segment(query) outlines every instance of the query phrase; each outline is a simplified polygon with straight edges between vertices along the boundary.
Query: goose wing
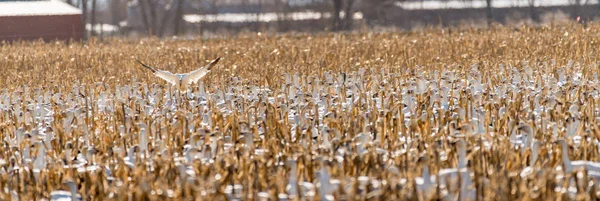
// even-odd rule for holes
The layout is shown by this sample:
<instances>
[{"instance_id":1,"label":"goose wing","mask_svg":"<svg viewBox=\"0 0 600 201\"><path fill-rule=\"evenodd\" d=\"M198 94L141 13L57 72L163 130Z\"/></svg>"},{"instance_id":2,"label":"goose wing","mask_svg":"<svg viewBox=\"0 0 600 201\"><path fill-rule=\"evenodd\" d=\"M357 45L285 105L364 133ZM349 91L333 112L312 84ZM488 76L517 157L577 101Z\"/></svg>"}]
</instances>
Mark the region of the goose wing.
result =
<instances>
[{"instance_id":1,"label":"goose wing","mask_svg":"<svg viewBox=\"0 0 600 201\"><path fill-rule=\"evenodd\" d=\"M186 83L190 84L195 83L200 79L206 75L212 68L214 66L219 62L220 58L218 58L216 59L207 65L191 72L189 73L188 74L184 81Z\"/></svg>"},{"instance_id":2,"label":"goose wing","mask_svg":"<svg viewBox=\"0 0 600 201\"><path fill-rule=\"evenodd\" d=\"M177 85L179 80L179 77L167 71L158 70L139 61L140 60L135 60L139 63L144 67L152 71L154 74L155 75L164 80L168 82L173 85Z\"/></svg>"}]
</instances>

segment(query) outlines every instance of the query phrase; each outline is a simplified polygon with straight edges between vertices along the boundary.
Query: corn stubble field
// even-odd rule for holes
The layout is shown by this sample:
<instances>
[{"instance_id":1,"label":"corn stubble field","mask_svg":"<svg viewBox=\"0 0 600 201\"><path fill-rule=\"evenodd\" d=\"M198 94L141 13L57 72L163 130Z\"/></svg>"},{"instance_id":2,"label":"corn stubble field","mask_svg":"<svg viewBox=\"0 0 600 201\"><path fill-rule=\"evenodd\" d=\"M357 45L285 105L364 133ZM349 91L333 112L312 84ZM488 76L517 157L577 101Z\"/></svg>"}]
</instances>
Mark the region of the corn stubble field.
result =
<instances>
[{"instance_id":1,"label":"corn stubble field","mask_svg":"<svg viewBox=\"0 0 600 201\"><path fill-rule=\"evenodd\" d=\"M65 199L100 200L493 200L598 199L600 172L600 112L598 66L600 50L600 25L565 24L547 27L495 28L490 30L460 29L448 30L434 29L403 33L370 33L270 36L255 34L229 39L194 40L160 40L156 39L91 41L86 44L29 42L0 45L0 140L0 200L52 200ZM179 92L136 63L135 58L157 68L181 73L191 71L220 56L222 61L190 91Z\"/></svg>"}]
</instances>

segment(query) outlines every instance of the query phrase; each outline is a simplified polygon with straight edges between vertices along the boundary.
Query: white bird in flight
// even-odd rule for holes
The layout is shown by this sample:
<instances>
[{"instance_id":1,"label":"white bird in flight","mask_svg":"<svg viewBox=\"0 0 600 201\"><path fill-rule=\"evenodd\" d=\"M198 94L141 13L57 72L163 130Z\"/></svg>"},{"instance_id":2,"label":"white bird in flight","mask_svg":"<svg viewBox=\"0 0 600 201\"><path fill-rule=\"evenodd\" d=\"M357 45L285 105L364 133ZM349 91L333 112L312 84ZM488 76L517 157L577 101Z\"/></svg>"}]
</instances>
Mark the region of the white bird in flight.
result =
<instances>
[{"instance_id":1,"label":"white bird in flight","mask_svg":"<svg viewBox=\"0 0 600 201\"><path fill-rule=\"evenodd\" d=\"M207 74L212 68L214 66L219 62L220 58L217 58L209 64L198 69L185 74L174 74L168 71L158 70L153 67L147 65L137 60L142 66L152 71L155 75L173 85L177 87L178 90L183 92L188 90L189 85L195 83Z\"/></svg>"}]
</instances>

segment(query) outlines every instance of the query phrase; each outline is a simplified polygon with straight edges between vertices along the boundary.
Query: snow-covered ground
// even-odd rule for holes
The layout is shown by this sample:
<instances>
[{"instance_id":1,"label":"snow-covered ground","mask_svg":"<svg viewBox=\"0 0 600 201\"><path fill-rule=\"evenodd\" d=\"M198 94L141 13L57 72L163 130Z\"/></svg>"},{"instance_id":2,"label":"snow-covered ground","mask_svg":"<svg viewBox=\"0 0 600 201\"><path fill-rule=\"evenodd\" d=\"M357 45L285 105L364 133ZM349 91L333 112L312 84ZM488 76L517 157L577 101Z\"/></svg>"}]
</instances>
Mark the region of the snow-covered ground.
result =
<instances>
[{"instance_id":1,"label":"snow-covered ground","mask_svg":"<svg viewBox=\"0 0 600 201\"><path fill-rule=\"evenodd\" d=\"M403 8L408 10L437 9L448 9L471 8L483 8L487 5L485 0L450 0L446 1L442 0L425 0L423 1L418 1L396 2L395 5ZM528 7L530 0L492 0L492 6L495 8L518 7ZM560 6L564 6L573 4L571 0L533 0L535 7ZM598 0L589 0L587 4L593 4L598 3Z\"/></svg>"},{"instance_id":2,"label":"snow-covered ground","mask_svg":"<svg viewBox=\"0 0 600 201\"><path fill-rule=\"evenodd\" d=\"M94 31L97 33L105 32L103 33L117 32L119 29L119 27L114 25L108 24L95 24L93 32ZM92 31L92 27L90 23L86 24L86 30L88 31Z\"/></svg>"},{"instance_id":3,"label":"snow-covered ground","mask_svg":"<svg viewBox=\"0 0 600 201\"><path fill-rule=\"evenodd\" d=\"M270 22L277 21L278 17L278 13L270 12L268 13L255 14L251 13L232 13L201 15L192 14L184 15L184 20L191 23L206 22L227 22L231 23L254 22ZM330 13L325 13L309 11L303 12L295 12L289 13L284 17L288 20L295 21L309 20L313 20L332 17ZM354 20L359 20L363 18L362 13L358 12L353 15ZM342 12L341 16L346 15Z\"/></svg>"}]
</instances>

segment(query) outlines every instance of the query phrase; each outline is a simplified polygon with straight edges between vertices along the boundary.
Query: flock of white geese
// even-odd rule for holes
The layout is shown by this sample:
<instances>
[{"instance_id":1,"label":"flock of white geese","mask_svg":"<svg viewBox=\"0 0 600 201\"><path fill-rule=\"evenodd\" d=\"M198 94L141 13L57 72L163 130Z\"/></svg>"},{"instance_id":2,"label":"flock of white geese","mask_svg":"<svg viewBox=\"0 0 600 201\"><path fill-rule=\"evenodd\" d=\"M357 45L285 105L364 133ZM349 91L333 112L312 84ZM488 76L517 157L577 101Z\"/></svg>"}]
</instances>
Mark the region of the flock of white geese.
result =
<instances>
[{"instance_id":1,"label":"flock of white geese","mask_svg":"<svg viewBox=\"0 0 600 201\"><path fill-rule=\"evenodd\" d=\"M174 158L182 181L194 180L199 177L191 164L198 159L202 163L214 163L230 149L238 149L252 157L260 157L273 150L261 142L270 135L265 123L276 112L277 121L286 123L290 139L281 139L282 143L296 142L305 150L322 154L312 157L318 168L311 183L302 172L294 155L277 164L288 172L285 191L276 195L279 200L308 200L317 197L323 200L336 200L341 192L354 192L358 194L377 194L387 179L357 174L358 187L350 185L339 171L346 164L354 162L345 160L348 155L376 155L387 161L406 155L418 159L411 168L390 161L379 165L392 175L404 175L400 179L406 185L415 184L418 198L425 200L438 196L446 200L475 200L479 194L475 188L474 153L502 148L527 159L517 174L523 179L534 179L548 171L549 159L560 154L560 164L550 170L560 175L557 180L566 181L556 189L573 196L583 189L590 192L588 182L573 179L584 173L594 181L600 178L600 163L592 160L571 160L570 153L593 150L600 156L600 142L596 136L600 101L597 88L600 84L597 74L583 75L583 67L572 62L561 68L552 65L530 66L525 61L520 68L500 66L500 72L481 71L479 66L433 70L421 67L402 74L376 68L340 73L325 72L323 76L282 74L284 82L279 89L248 85L242 78L232 77L225 86L209 85L210 80L199 81L220 61L216 59L208 65L187 74L174 74L137 62L173 86L156 83L150 84L133 80L131 84L110 89L106 83L96 83L92 86L76 86L70 91L55 92L26 86L10 91L6 89L0 92L0 117L5 147L0 163L0 172L18 177L27 176L19 172L32 172L35 177L57 165L83 172L103 171L109 182L117 182L113 172L120 163L132 168L145 164L157 154ZM92 128L89 118L105 120L107 129L119 132L124 137L133 136L129 146L110 147L123 163L99 160L96 152L102 129ZM228 134L214 130L216 113L226 118L233 115L241 120L238 134ZM82 200L81 193L74 181L65 181L65 189L50 192L50 200ZM244 186L238 183L229 185L225 190L229 200L242 200ZM169 133L167 127L178 121L177 117L200 123L184 125L183 133ZM169 142L176 135L190 136L180 151L171 152ZM359 130L341 129L331 122L340 122L344 118L357 119ZM259 200L269 200L273 197L266 190L257 194ZM62 154L54 151L55 141L65 142ZM434 161L442 161L445 166L433 168ZM122 113L123 122L110 121ZM146 165L147 171L153 171L153 167ZM9 186L4 191L14 192ZM482 183L491 182L484 177ZM426 142L435 144L421 145Z\"/></svg>"}]
</instances>

